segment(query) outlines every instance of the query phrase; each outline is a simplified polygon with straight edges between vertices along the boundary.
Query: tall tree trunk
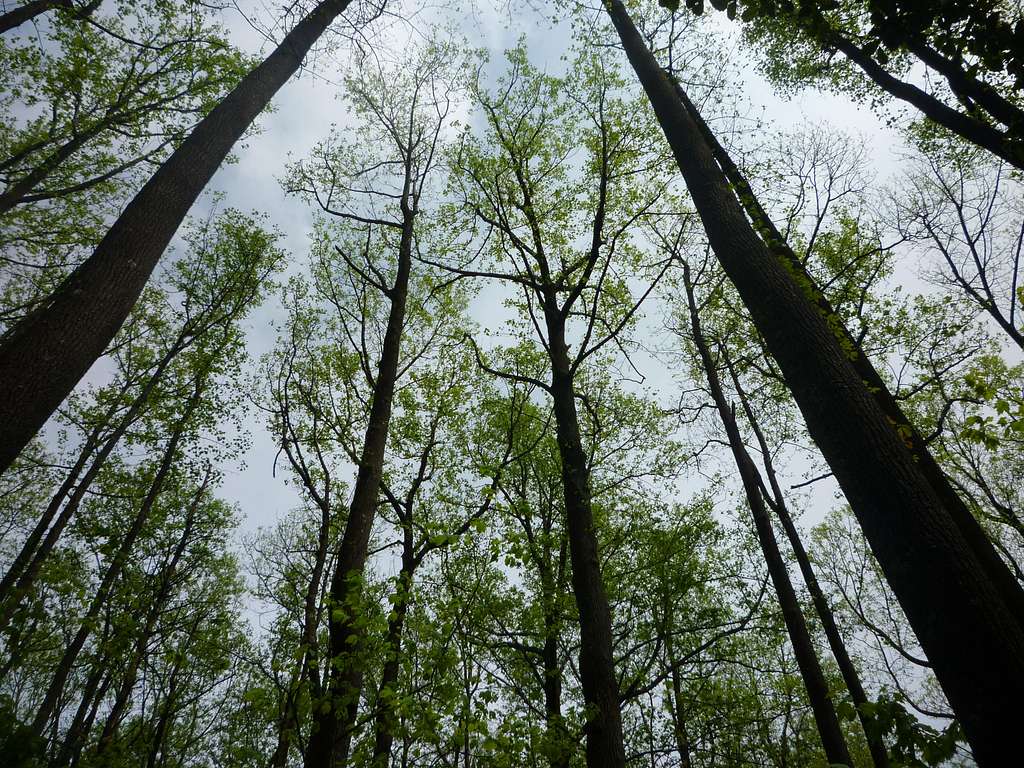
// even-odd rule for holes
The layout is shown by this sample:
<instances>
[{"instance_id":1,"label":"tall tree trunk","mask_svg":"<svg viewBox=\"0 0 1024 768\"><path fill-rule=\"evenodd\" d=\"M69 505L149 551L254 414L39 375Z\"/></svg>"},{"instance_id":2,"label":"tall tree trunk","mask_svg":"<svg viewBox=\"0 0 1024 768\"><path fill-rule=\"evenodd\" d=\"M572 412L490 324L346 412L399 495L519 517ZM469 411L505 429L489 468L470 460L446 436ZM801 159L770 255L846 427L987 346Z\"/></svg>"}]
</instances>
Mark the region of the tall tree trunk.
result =
<instances>
[{"instance_id":1,"label":"tall tree trunk","mask_svg":"<svg viewBox=\"0 0 1024 768\"><path fill-rule=\"evenodd\" d=\"M864 48L838 30L816 9L804 6L805 15L791 15L788 20L822 45L841 52L882 90L914 107L932 121L964 139L991 152L1019 169L1024 169L1024 146L1019 137L1021 111L992 89L974 78L919 39L910 39L907 49L946 78L954 93L967 94L998 121L1004 123L1010 130L1004 133L976 114L968 114L952 107L926 91L891 74Z\"/></svg>"},{"instance_id":2,"label":"tall tree trunk","mask_svg":"<svg viewBox=\"0 0 1024 768\"><path fill-rule=\"evenodd\" d=\"M373 392L370 413L348 517L330 586L329 605L329 658L327 680L327 700L317 709L305 763L310 768L343 768L347 762L351 731L355 724L362 685L361 665L355 657L360 636L358 606L369 540L375 516L399 363L412 256L414 213L403 201L403 223L395 282L389 292L391 305Z\"/></svg>"},{"instance_id":3,"label":"tall tree trunk","mask_svg":"<svg viewBox=\"0 0 1024 768\"><path fill-rule=\"evenodd\" d=\"M68 765L76 761L87 738L100 703L105 696L112 679L105 663L98 663L88 679L82 695L82 700L74 718L66 733L62 746L55 760L51 762L52 768L57 768Z\"/></svg>"},{"instance_id":4,"label":"tall tree trunk","mask_svg":"<svg viewBox=\"0 0 1024 768\"><path fill-rule=\"evenodd\" d=\"M801 674L828 763L852 767L852 762L821 667L784 560L781 554L761 492L758 471L744 444L731 408L724 395L714 361L702 332L688 267L684 262L684 280L690 316L693 342L698 351L711 394L727 436L753 517L758 538L777 596L787 630Z\"/></svg>"},{"instance_id":5,"label":"tall tree trunk","mask_svg":"<svg viewBox=\"0 0 1024 768\"><path fill-rule=\"evenodd\" d=\"M121 574L137 538L141 534L175 460L178 446L192 415L200 402L203 390L201 384L197 381L195 388L167 443L157 471L143 500L133 520L112 557L95 595L76 634L65 650L32 723L32 732L38 735L42 733L53 712L73 667L92 630L92 625L107 601Z\"/></svg>"},{"instance_id":6,"label":"tall tree trunk","mask_svg":"<svg viewBox=\"0 0 1024 768\"><path fill-rule=\"evenodd\" d=\"M765 211L746 178L717 139L677 81L671 78L675 91L698 128L758 233L771 253L781 260L801 284L808 288L807 292L819 311L839 337L857 374L866 384L888 419L907 433L907 443L913 455L913 460L935 492L943 501L964 536L1018 618L1024 625L1024 591L995 549L990 539L927 448L926 441L902 410L894 396L831 304Z\"/></svg>"},{"instance_id":7,"label":"tall tree trunk","mask_svg":"<svg viewBox=\"0 0 1024 768\"><path fill-rule=\"evenodd\" d=\"M282 712L277 724L277 741L269 762L270 768L283 768L287 765L293 737L297 733L299 725L297 713L297 698L303 670L302 665L295 665L288 682L288 687L282 707Z\"/></svg>"},{"instance_id":8,"label":"tall tree trunk","mask_svg":"<svg viewBox=\"0 0 1024 768\"><path fill-rule=\"evenodd\" d=\"M921 37L914 35L908 35L905 41L906 48L929 67L940 73L947 81L954 92L968 97L1009 129L1011 134L1016 131L1018 135L1024 124L1024 110L1005 98L989 84L977 78L963 68L961 64L948 58L931 46Z\"/></svg>"},{"instance_id":9,"label":"tall tree trunk","mask_svg":"<svg viewBox=\"0 0 1024 768\"><path fill-rule=\"evenodd\" d=\"M17 324L0 345L0 381L4 381L4 395L0 403L0 472L4 471L101 355L134 306L156 264L186 214L231 149L280 88L296 72L309 49L336 17L344 11L351 0L324 0L295 27L263 62L251 71L196 127L131 201L93 253L47 301Z\"/></svg>"},{"instance_id":10,"label":"tall tree trunk","mask_svg":"<svg viewBox=\"0 0 1024 768\"><path fill-rule=\"evenodd\" d=\"M544 703L549 755L551 768L568 768L573 751L572 738L565 726L562 711L562 672L559 662L558 623L551 610L546 609L544 617L545 640L542 652Z\"/></svg>"},{"instance_id":11,"label":"tall tree trunk","mask_svg":"<svg viewBox=\"0 0 1024 768\"><path fill-rule=\"evenodd\" d=\"M552 373L551 391L562 474L573 590L580 621L580 646L579 663L582 691L587 709L586 738L586 760L589 768L624 768L625 758L618 685L612 649L611 614L604 588L591 502L589 470L580 435L571 368L565 336L564 322L557 307L555 294L552 289L544 302Z\"/></svg>"},{"instance_id":12,"label":"tall tree trunk","mask_svg":"<svg viewBox=\"0 0 1024 768\"><path fill-rule=\"evenodd\" d=\"M901 436L862 381L833 332L795 276L768 251L749 223L698 129L632 23L620 0L608 0L606 7L671 146L716 255L742 297L804 415L809 430L846 495L885 574L922 645L981 765L1000 765L1003 755L1016 752L1015 712L1024 692L1024 630L999 589L962 533L942 498L927 481Z\"/></svg>"},{"instance_id":13,"label":"tall tree trunk","mask_svg":"<svg viewBox=\"0 0 1024 768\"><path fill-rule=\"evenodd\" d=\"M691 749L691 743L686 724L686 718L682 693L681 675L675 661L670 654L669 661L671 668L671 677L672 695L668 702L673 725L673 732L680 761L680 768L692 768Z\"/></svg>"},{"instance_id":14,"label":"tall tree trunk","mask_svg":"<svg viewBox=\"0 0 1024 768\"><path fill-rule=\"evenodd\" d=\"M742 404L746 416L756 436L771 491L771 496L766 494L764 498L779 519L791 545L805 583L822 625L831 650L839 668L862 725L873 763L878 768L887 768L890 764L887 750L877 731L875 724L864 708L868 700L859 675L848 652L830 606L818 581L809 557L790 513L776 475L767 441L750 404L728 355L724 352L731 377Z\"/></svg>"},{"instance_id":15,"label":"tall tree trunk","mask_svg":"<svg viewBox=\"0 0 1024 768\"><path fill-rule=\"evenodd\" d=\"M162 756L164 745L174 719L176 699L178 688L178 677L182 668L183 654L178 653L175 657L169 680L167 694L164 698L153 734L153 739L147 751L146 768L156 768L158 756Z\"/></svg>"}]
</instances>

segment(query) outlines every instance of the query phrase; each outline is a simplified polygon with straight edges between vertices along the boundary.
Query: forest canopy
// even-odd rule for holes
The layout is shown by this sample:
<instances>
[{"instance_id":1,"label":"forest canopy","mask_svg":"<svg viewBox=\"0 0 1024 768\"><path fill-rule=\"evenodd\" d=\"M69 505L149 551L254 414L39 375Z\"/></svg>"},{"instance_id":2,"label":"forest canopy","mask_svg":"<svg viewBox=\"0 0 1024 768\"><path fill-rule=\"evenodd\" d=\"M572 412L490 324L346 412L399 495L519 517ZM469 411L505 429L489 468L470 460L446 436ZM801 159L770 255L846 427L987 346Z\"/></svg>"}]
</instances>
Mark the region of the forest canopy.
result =
<instances>
[{"instance_id":1,"label":"forest canopy","mask_svg":"<svg viewBox=\"0 0 1024 768\"><path fill-rule=\"evenodd\" d=\"M507 768L1004 767L1016 762L1024 673L1024 21L1020 3L886 0L613 0L524 4L326 0L276 4L181 0L2 0L0 17L0 763L17 768Z\"/></svg>"}]
</instances>

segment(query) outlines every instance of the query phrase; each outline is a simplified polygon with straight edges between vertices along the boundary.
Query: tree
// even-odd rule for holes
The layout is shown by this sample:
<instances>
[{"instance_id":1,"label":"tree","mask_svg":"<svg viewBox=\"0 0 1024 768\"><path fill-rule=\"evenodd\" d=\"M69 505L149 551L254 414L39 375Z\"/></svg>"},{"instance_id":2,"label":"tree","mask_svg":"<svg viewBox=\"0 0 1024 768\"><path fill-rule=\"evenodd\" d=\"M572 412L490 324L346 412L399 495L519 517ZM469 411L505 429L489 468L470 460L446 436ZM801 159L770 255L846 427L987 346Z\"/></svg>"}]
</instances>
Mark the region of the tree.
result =
<instances>
[{"instance_id":1,"label":"tree","mask_svg":"<svg viewBox=\"0 0 1024 768\"><path fill-rule=\"evenodd\" d=\"M512 380L528 381L548 394L553 405L562 475L573 589L580 620L580 673L587 710L587 764L616 766L625 764L618 689L611 644L611 616L601 574L600 546L596 536L590 470L582 444L575 381L584 362L609 344L622 344L622 335L653 285L634 299L621 272L625 265L651 272L655 284L668 264L647 265L626 232L653 207L661 188L655 181L645 188L634 185L635 176L654 167L659 157L645 132L626 129L643 117L636 104L616 96L621 83L605 60L579 58L579 80L563 81L541 75L529 65L521 48L509 53L510 71L499 86L501 97L491 96L478 86L475 96L487 120L487 142L466 140L456 157L463 205L486 231L484 243L495 269L446 265L456 278L489 278L504 281L518 293L515 302L524 323L536 333L547 357L549 382L513 371L489 370ZM568 172L567 158L578 141L585 148L588 183L581 188ZM579 333L579 351L570 354L569 343L573 332ZM571 109L582 111L583 124L573 122ZM590 241L586 248L576 248L574 237Z\"/></svg>"},{"instance_id":2,"label":"tree","mask_svg":"<svg viewBox=\"0 0 1024 768\"><path fill-rule=\"evenodd\" d=\"M0 343L0 377L5 381L6 397L0 409L0 472L5 471L105 349L132 309L162 254L190 208L231 149L281 87L301 66L304 56L332 22L349 6L349 0L323 0L287 34L280 44L204 117L132 200L91 255L50 296L8 332Z\"/></svg>"},{"instance_id":3,"label":"tree","mask_svg":"<svg viewBox=\"0 0 1024 768\"><path fill-rule=\"evenodd\" d=\"M980 761L998 759L999 743L1012 729L999 723L1011 698L1024 688L1024 669L1018 670L1024 634L1003 582L992 580L988 562L975 553L946 502L916 465L911 452L856 372L834 332L785 262L772 254L752 228L697 125L633 25L622 3L613 1L606 8L674 152L717 257L739 291L803 412L809 431L832 468L921 641ZM937 626L932 618L954 604L959 615L956 623ZM983 693L979 680L991 687Z\"/></svg>"},{"instance_id":4,"label":"tree","mask_svg":"<svg viewBox=\"0 0 1024 768\"><path fill-rule=\"evenodd\" d=\"M431 178L456 93L446 78L460 58L455 46L428 45L415 62L379 69L348 81L348 91L356 111L363 121L364 142L349 149L328 142L317 150L318 161L293 167L289 188L314 200L325 212L357 228L358 235L334 248L349 273L356 300L344 307L340 296L334 295L344 331L360 356L359 371L369 386L365 434L354 458L358 469L338 557L331 577L330 606L329 676L325 700L314 715L317 723L307 757L308 766L345 765L362 685L361 667L352 652L363 634L364 621L359 608L361 586L377 505L397 382L410 368L402 359L402 345L410 312L424 312L410 301L414 249L417 245L418 219L430 188ZM382 298L387 303L378 356L368 352L366 327L377 319L365 311L378 306ZM410 359L414 361L426 347L414 348ZM368 291L380 298L367 299Z\"/></svg>"},{"instance_id":5,"label":"tree","mask_svg":"<svg viewBox=\"0 0 1024 768\"><path fill-rule=\"evenodd\" d=\"M1017 92L1024 77L1024 63L1017 52L1022 38L1019 13L992 0L980 4L952 2L939 9L909 2L782 2L758 0L741 5L748 38L762 49L771 78L790 85L817 80L861 94L864 89L848 67L834 66L833 57L837 50L878 89L913 106L935 124L992 153L1018 168L1024 167L1021 142L1024 114ZM939 87L921 87L912 82L912 66L922 64L939 77ZM717 1L712 4L735 17L741 3ZM696 0L685 4L700 13L704 1ZM661 3L674 9L680 5L676 0Z\"/></svg>"},{"instance_id":6,"label":"tree","mask_svg":"<svg viewBox=\"0 0 1024 768\"><path fill-rule=\"evenodd\" d=\"M6 32L34 19L39 16L50 11L60 9L68 11L75 17L81 19L87 18L102 4L102 0L91 0L80 8L76 7L72 0L30 0L0 15L0 33Z\"/></svg>"},{"instance_id":7,"label":"tree","mask_svg":"<svg viewBox=\"0 0 1024 768\"><path fill-rule=\"evenodd\" d=\"M727 402L718 374L718 369L702 330L690 266L683 262L684 281L691 327L691 339L697 350L709 388L742 480L748 504L753 515L759 541L774 585L805 686L808 691L825 754L830 764L848 765L852 763L829 690L774 533L762 490L763 482L745 445L737 424L734 407Z\"/></svg>"},{"instance_id":8,"label":"tree","mask_svg":"<svg viewBox=\"0 0 1024 768\"><path fill-rule=\"evenodd\" d=\"M132 430L167 399L176 397L174 375L180 360L218 338L230 339L238 335L238 323L261 301L270 274L281 265L282 252L276 247L276 235L261 229L256 220L228 210L214 220L194 225L186 237L189 248L187 255L167 270L165 291L153 291L137 309L130 324L123 330L113 356L119 367L114 381L90 395L72 401L64 419L80 436L77 445L71 437L70 471L56 482L57 487L33 521L0 582L1 626L6 625L31 589L35 577L112 455L125 442L134 442Z\"/></svg>"}]
</instances>

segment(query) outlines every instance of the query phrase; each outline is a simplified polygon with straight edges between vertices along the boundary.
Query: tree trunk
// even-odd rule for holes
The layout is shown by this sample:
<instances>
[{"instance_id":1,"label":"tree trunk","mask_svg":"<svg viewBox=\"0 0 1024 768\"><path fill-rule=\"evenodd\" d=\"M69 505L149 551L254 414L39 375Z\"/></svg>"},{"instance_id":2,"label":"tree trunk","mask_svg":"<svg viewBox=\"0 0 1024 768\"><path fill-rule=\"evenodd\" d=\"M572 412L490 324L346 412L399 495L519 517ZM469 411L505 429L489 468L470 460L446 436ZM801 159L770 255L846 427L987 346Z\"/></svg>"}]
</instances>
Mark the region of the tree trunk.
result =
<instances>
[{"instance_id":1,"label":"tree trunk","mask_svg":"<svg viewBox=\"0 0 1024 768\"><path fill-rule=\"evenodd\" d=\"M1024 630L940 496L927 481L904 442L850 362L839 341L801 285L781 261L773 257L750 226L699 131L635 28L620 0L609 0L606 7L675 155L715 253L743 299L804 415L810 434L831 466L965 731L980 765L1000 765L1002 755L1016 752L1014 714L1024 691Z\"/></svg>"},{"instance_id":2,"label":"tree trunk","mask_svg":"<svg viewBox=\"0 0 1024 768\"><path fill-rule=\"evenodd\" d=\"M562 675L558 655L558 624L550 611L546 610L544 618L545 630L545 640L542 653L542 659L544 682L544 702L547 734L551 768L569 768L573 748L572 739L565 726L562 713Z\"/></svg>"},{"instance_id":3,"label":"tree trunk","mask_svg":"<svg viewBox=\"0 0 1024 768\"><path fill-rule=\"evenodd\" d=\"M892 75L861 47L838 32L828 27L828 23L822 20L821 43L839 50L856 65L878 86L893 96L913 106L934 122L970 142L991 152L1017 168L1024 170L1024 145L1013 137L1001 132L982 120L954 109L925 91Z\"/></svg>"},{"instance_id":4,"label":"tree trunk","mask_svg":"<svg viewBox=\"0 0 1024 768\"><path fill-rule=\"evenodd\" d=\"M669 700L669 706L673 724L673 731L680 760L680 768L692 768L690 737L687 730L683 704L681 676L673 658L670 655L672 696Z\"/></svg>"},{"instance_id":5,"label":"tree trunk","mask_svg":"<svg viewBox=\"0 0 1024 768\"><path fill-rule=\"evenodd\" d=\"M764 210L745 177L704 121L677 81L672 78L675 91L698 128L766 246L794 275L799 282L809 288L808 292L819 312L839 335L841 344L853 354L849 356L855 371L865 383L888 419L907 433L906 439L915 463L935 492L943 501L963 535L1000 591L1014 614L1024 625L1024 591L995 549L990 539L929 451L925 440L903 412L895 398L830 303Z\"/></svg>"},{"instance_id":6,"label":"tree trunk","mask_svg":"<svg viewBox=\"0 0 1024 768\"><path fill-rule=\"evenodd\" d=\"M141 390L111 433L103 439L102 445L82 478L75 485L74 481L91 452L88 441L71 472L51 501L40 520L24 543L0 585L0 630L6 627L30 590L43 563L55 545L111 453L129 428L134 424L169 365L182 349L182 335L161 359ZM50 525L61 501L70 489L71 493L54 524Z\"/></svg>"},{"instance_id":7,"label":"tree trunk","mask_svg":"<svg viewBox=\"0 0 1024 768\"><path fill-rule=\"evenodd\" d=\"M95 752L97 756L102 755L111 745L126 711L137 677L139 668L146 655L146 650L172 591L172 583L181 559L190 543L196 513L210 481L210 468L188 508L184 529L161 576L159 588L148 606L141 630L135 639L132 653L125 666L113 705L107 715Z\"/></svg>"},{"instance_id":8,"label":"tree trunk","mask_svg":"<svg viewBox=\"0 0 1024 768\"><path fill-rule=\"evenodd\" d=\"M4 395L0 405L0 472L4 471L101 355L134 306L156 264L186 214L230 150L279 89L295 73L309 49L336 17L344 11L351 0L324 0L298 24L263 62L251 71L199 124L131 201L93 253L43 305L19 322L4 339L0 351L0 381L4 381Z\"/></svg>"},{"instance_id":9,"label":"tree trunk","mask_svg":"<svg viewBox=\"0 0 1024 768\"><path fill-rule=\"evenodd\" d=\"M111 682L111 676L103 663L98 663L86 683L80 704L75 716L66 733L62 746L51 766L55 768L68 765L75 761L87 738L100 702L106 694Z\"/></svg>"},{"instance_id":10,"label":"tree trunk","mask_svg":"<svg viewBox=\"0 0 1024 768\"><path fill-rule=\"evenodd\" d=\"M389 293L391 305L373 392L370 414L348 517L330 587L329 606L329 669L327 685L327 700L317 709L305 763L310 768L343 768L347 762L351 731L355 724L362 684L361 666L354 653L361 633L357 614L364 567L380 489L385 451L398 372L412 255L414 212L403 202L404 217L395 282Z\"/></svg>"},{"instance_id":11,"label":"tree trunk","mask_svg":"<svg viewBox=\"0 0 1024 768\"><path fill-rule=\"evenodd\" d=\"M998 121L1007 126L1011 134L1019 131L1024 125L1024 111L998 93L992 86L970 74L958 63L941 54L923 39L917 36L908 36L905 42L906 48L925 64L945 77L954 92L966 95Z\"/></svg>"},{"instance_id":12,"label":"tree trunk","mask_svg":"<svg viewBox=\"0 0 1024 768\"><path fill-rule=\"evenodd\" d=\"M603 583L590 494L588 465L581 441L571 369L565 337L564 323L557 308L554 290L550 292L544 305L552 373L551 389L562 475L574 597L579 611L581 641L579 663L582 691L587 709L586 736L586 757L588 768L624 768L625 758L618 685L612 649L611 616Z\"/></svg>"},{"instance_id":13,"label":"tree trunk","mask_svg":"<svg viewBox=\"0 0 1024 768\"><path fill-rule=\"evenodd\" d=\"M73 6L71 0L31 0L0 16L0 34L15 28L52 9L63 8L70 10Z\"/></svg>"},{"instance_id":14,"label":"tree trunk","mask_svg":"<svg viewBox=\"0 0 1024 768\"><path fill-rule=\"evenodd\" d=\"M775 590L825 753L828 763L852 767L852 762L824 676L784 560L781 555L768 512L761 494L758 472L744 444L732 411L724 395L715 365L700 325L697 306L689 276L689 267L684 264L684 278L694 343L698 351L710 391L727 436L753 517L758 538Z\"/></svg>"},{"instance_id":15,"label":"tree trunk","mask_svg":"<svg viewBox=\"0 0 1024 768\"><path fill-rule=\"evenodd\" d=\"M178 686L178 676L181 669L182 655L178 654L175 658L169 681L167 694L163 701L155 728L152 742L149 746L147 754L146 768L156 768L158 756L162 755L164 742L165 742L175 715L174 709Z\"/></svg>"}]
</instances>

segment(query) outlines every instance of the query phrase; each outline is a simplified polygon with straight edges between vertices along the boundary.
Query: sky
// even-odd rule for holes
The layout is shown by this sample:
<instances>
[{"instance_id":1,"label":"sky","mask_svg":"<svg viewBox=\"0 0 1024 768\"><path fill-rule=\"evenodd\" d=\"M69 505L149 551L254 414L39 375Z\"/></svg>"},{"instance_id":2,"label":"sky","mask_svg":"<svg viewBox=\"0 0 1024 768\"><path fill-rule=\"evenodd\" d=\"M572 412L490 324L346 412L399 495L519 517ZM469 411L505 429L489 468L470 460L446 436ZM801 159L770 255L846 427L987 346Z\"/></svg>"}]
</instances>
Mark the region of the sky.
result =
<instances>
[{"instance_id":1,"label":"sky","mask_svg":"<svg viewBox=\"0 0 1024 768\"><path fill-rule=\"evenodd\" d=\"M321 51L310 58L310 67L283 87L273 102L274 110L260 119L260 130L235 149L236 162L225 165L215 176L205 197L197 203L192 215L205 217L215 192L223 196L216 205L270 213L270 222L283 232L282 246L291 254L291 270L300 270L306 261L314 212L307 204L282 192L279 181L288 162L304 157L316 142L326 136L332 125L345 126L349 117L338 98L340 69L349 65L348 46L342 44L332 54ZM506 6L490 5L483 0L464 13L418 5L415 27L392 21L378 35L374 44L400 50L402 40L422 33L432 19L445 17L470 44L488 49L493 72L502 66L502 51L524 39L534 63L551 72L559 71L569 32L565 24L554 24L532 12L511 17ZM892 171L895 137L868 108L837 95L809 92L783 100L748 66L742 71L743 89L752 111L783 130L805 124L832 126L865 137L877 173L883 178ZM239 506L242 514L241 535L274 523L299 504L298 492L284 481L287 471L281 459L276 477L272 475L277 449L258 412L250 412L248 423L252 438L248 453L225 466L225 480L219 495ZM236 45L253 54L268 50L267 40L256 28L269 26L279 9L262 3L244 2L226 12L224 20ZM250 318L248 333L250 351L255 359L271 348L275 337L273 321L282 317L281 308L272 300ZM674 385L666 368L653 366L646 370L647 385L673 398ZM474 320L483 325L495 325L495 300L477 300L473 309ZM822 512L834 504L834 487L823 482L809 492ZM731 26L720 13L714 23L728 31ZM647 324L653 329L659 322L653 317Z\"/></svg>"}]
</instances>

